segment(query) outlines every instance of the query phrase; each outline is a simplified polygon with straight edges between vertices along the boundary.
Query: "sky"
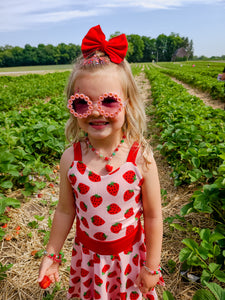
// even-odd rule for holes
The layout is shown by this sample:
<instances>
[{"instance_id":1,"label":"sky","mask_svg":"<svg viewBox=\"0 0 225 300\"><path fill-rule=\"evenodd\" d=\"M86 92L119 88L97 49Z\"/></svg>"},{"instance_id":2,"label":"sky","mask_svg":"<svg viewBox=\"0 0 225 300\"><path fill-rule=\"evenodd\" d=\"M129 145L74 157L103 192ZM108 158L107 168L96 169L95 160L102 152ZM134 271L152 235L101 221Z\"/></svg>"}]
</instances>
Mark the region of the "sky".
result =
<instances>
[{"instance_id":1,"label":"sky","mask_svg":"<svg viewBox=\"0 0 225 300\"><path fill-rule=\"evenodd\" d=\"M118 31L127 34L136 34L152 38L156 38L161 34L170 35L171 32L178 34L182 37L187 37L193 41L194 55L200 56L204 55L208 57L215 56L220 56L225 54L225 0L124 0L25 0L0 0L0 46L10 45L24 47L27 43L35 47L39 44L51 44L55 46L60 43L81 45L82 39L91 27L100 25L108 41L110 35Z\"/></svg>"}]
</instances>

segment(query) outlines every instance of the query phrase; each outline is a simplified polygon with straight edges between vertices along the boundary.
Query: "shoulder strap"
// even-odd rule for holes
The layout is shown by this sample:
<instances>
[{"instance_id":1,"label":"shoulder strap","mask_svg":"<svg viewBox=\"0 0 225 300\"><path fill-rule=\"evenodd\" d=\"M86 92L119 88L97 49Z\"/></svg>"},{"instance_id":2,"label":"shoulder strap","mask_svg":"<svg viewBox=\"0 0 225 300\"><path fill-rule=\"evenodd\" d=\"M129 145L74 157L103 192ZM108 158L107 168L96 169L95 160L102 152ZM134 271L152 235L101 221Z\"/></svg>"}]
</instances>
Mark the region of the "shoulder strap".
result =
<instances>
[{"instance_id":1,"label":"shoulder strap","mask_svg":"<svg viewBox=\"0 0 225 300\"><path fill-rule=\"evenodd\" d=\"M135 162L138 151L140 147L139 143L138 142L134 142L133 145L132 145L127 158L127 162L131 162L135 164Z\"/></svg>"},{"instance_id":2,"label":"shoulder strap","mask_svg":"<svg viewBox=\"0 0 225 300\"><path fill-rule=\"evenodd\" d=\"M80 142L75 143L73 144L74 152L74 160L77 161L82 161L82 155L81 146Z\"/></svg>"}]
</instances>

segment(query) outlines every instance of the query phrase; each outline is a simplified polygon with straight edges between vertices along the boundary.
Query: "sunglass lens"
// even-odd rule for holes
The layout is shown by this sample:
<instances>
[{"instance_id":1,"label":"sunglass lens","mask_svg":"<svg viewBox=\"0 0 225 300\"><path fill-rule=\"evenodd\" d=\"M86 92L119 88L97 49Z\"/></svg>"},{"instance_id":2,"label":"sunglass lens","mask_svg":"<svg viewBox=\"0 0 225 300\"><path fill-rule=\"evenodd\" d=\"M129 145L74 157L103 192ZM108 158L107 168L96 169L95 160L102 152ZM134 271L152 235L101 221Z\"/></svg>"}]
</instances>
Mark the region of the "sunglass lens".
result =
<instances>
[{"instance_id":1,"label":"sunglass lens","mask_svg":"<svg viewBox=\"0 0 225 300\"><path fill-rule=\"evenodd\" d=\"M109 96L105 98L102 101L102 107L105 112L110 113L115 113L120 108L120 104L116 98L112 96Z\"/></svg>"},{"instance_id":2,"label":"sunglass lens","mask_svg":"<svg viewBox=\"0 0 225 300\"><path fill-rule=\"evenodd\" d=\"M87 113L88 109L88 105L87 101L83 100L85 99L80 98L76 98L72 105L75 112L79 113L77 114L82 114Z\"/></svg>"}]
</instances>

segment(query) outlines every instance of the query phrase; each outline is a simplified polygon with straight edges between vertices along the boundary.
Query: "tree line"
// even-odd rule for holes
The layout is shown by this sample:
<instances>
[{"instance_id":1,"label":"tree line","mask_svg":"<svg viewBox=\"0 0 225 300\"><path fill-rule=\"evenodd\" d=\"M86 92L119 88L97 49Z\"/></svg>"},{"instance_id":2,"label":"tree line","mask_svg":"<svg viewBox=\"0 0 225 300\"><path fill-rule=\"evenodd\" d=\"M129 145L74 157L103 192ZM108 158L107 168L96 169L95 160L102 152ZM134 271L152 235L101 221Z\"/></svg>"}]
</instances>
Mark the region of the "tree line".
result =
<instances>
[{"instance_id":1,"label":"tree line","mask_svg":"<svg viewBox=\"0 0 225 300\"><path fill-rule=\"evenodd\" d=\"M24 66L39 65L71 64L81 53L81 49L80 45L60 43L57 46L40 44L36 47L26 44L23 48L18 46L12 47L14 46L7 45L0 47L0 67ZM150 62L154 60L157 61L171 61L172 56L177 49L183 47L186 51L188 56L183 59L191 59L193 56L193 42L186 37L182 37L178 34L172 33L168 36L161 34L156 38L152 38L135 34L127 35L128 42L129 46L126 58L130 62ZM116 32L109 37L112 37L120 34L120 32Z\"/></svg>"}]
</instances>

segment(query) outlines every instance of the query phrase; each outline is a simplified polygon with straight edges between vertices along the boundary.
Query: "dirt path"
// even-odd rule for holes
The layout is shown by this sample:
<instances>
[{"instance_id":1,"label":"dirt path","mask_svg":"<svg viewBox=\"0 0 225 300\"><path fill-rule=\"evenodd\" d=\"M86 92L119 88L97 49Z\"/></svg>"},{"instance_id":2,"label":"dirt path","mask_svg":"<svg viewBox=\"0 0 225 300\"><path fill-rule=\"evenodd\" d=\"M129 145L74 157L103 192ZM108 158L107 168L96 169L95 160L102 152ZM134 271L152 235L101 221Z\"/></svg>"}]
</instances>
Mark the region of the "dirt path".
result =
<instances>
[{"instance_id":1,"label":"dirt path","mask_svg":"<svg viewBox=\"0 0 225 300\"><path fill-rule=\"evenodd\" d=\"M46 248L43 244L43 237L44 233L39 231L49 231L49 216L52 218L59 191L59 174L57 172L52 175L51 185L46 181L46 187L36 195L26 198L22 197L20 191L16 191L15 194L9 196L20 198L22 202L21 209L12 209L9 213L11 220L8 224L7 233L13 237L9 241L4 240L1 244L0 253L0 261L4 264L9 263L13 263L13 267L7 272L8 276L7 280L0 281L0 299L5 300L36 300L43 299L44 292L38 288L37 277L40 260L34 256L35 251ZM182 233L171 231L167 223L164 227L164 233L162 257L162 265L164 272L164 278L166 282L166 288L158 288L159 300L162 299L163 290L168 289L176 298L176 300L191 300L195 290L195 286L182 280L180 274L179 252L182 247L181 240L185 237ZM153 138L151 142L158 167L161 187L166 193L162 200L164 218L175 215L188 200L193 191L192 187L186 188L175 188L172 180L170 176L171 170L167 163L156 149L157 140ZM63 249L67 262L61 266L61 290L57 291L54 300L60 300L65 299L68 282L71 248L74 232L73 228ZM140 92L147 105L151 105L151 101L150 85L143 72L136 79ZM151 137L157 134L157 129L153 126L153 122L149 118L149 133ZM174 272L170 274L168 264L169 259L175 262ZM34 220L33 227L37 223L38 228L32 228L27 225ZM21 227L19 234L15 234L17 225ZM44 180L42 177L37 180ZM43 216L43 220L39 219Z\"/></svg>"}]
</instances>

